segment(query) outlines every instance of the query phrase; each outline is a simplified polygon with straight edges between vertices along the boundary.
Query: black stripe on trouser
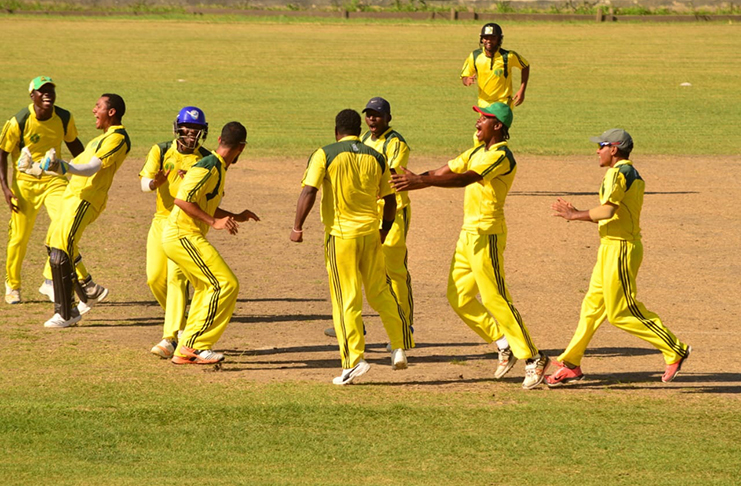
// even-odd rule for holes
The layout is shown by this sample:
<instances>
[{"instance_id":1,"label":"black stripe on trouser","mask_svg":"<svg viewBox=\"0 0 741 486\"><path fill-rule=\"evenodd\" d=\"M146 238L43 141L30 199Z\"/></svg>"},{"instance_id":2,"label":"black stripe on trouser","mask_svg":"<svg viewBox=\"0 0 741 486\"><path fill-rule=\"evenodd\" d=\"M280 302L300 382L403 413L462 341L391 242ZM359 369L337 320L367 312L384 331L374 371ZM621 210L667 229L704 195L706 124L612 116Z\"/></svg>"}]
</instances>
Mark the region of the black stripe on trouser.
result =
<instances>
[{"instance_id":1,"label":"black stripe on trouser","mask_svg":"<svg viewBox=\"0 0 741 486\"><path fill-rule=\"evenodd\" d=\"M329 234L326 243L327 259L328 259L332 275L330 282L335 296L336 304L339 309L340 328L342 336L342 342L338 343L343 347L344 353L344 357L342 365L343 369L347 369L351 368L350 363L350 358L349 345L347 337L347 332L344 317L344 307L341 289L341 285L336 258L335 237Z\"/></svg>"},{"instance_id":2,"label":"black stripe on trouser","mask_svg":"<svg viewBox=\"0 0 741 486\"><path fill-rule=\"evenodd\" d=\"M618 257L618 273L620 282L623 289L623 293L627 303L628 309L633 317L637 319L643 324L652 332L669 346L674 351L682 357L686 357L687 352L682 348L680 343L673 340L669 334L656 323L642 315L637 303L633 297L628 262L628 243L624 240L620 240L620 249Z\"/></svg>"},{"instance_id":3,"label":"black stripe on trouser","mask_svg":"<svg viewBox=\"0 0 741 486\"><path fill-rule=\"evenodd\" d=\"M529 335L525 327L520 314L513 304L507 297L505 283L500 271L498 257L497 235L489 235L489 251L492 262L493 268L497 282L497 287L500 294L507 304L519 327L522 335L525 340L532 357L539 353L538 352Z\"/></svg>"},{"instance_id":4,"label":"black stripe on trouser","mask_svg":"<svg viewBox=\"0 0 741 486\"><path fill-rule=\"evenodd\" d=\"M214 289L208 308L207 315L201 328L195 333L190 338L184 345L193 349L196 339L204 334L213 324L217 313L220 294L221 289L218 280L205 263L195 247L187 238L180 238L180 243L196 265L202 272Z\"/></svg>"},{"instance_id":5,"label":"black stripe on trouser","mask_svg":"<svg viewBox=\"0 0 741 486\"><path fill-rule=\"evenodd\" d=\"M405 251L404 266L407 276L406 281L408 293L409 314L408 318L410 327L413 327L414 318L413 320L414 312L414 305L412 289L412 282L408 267L408 251ZM408 213L408 207L404 207L402 210L402 215L404 223L404 234L406 239L410 225Z\"/></svg>"},{"instance_id":6,"label":"black stripe on trouser","mask_svg":"<svg viewBox=\"0 0 741 486\"><path fill-rule=\"evenodd\" d=\"M74 244L74 238L90 205L90 203L84 200L82 200L76 209L74 218L67 241L67 248L66 250L69 258L73 265L78 263L73 254Z\"/></svg>"},{"instance_id":7,"label":"black stripe on trouser","mask_svg":"<svg viewBox=\"0 0 741 486\"><path fill-rule=\"evenodd\" d=\"M402 323L402 329L403 345L404 349L412 349L412 339L410 327L409 323L399 303L398 298L396 294L393 289L392 282L391 278L386 273L386 279L387 285L395 303L397 307L397 311L400 319Z\"/></svg>"}]
</instances>

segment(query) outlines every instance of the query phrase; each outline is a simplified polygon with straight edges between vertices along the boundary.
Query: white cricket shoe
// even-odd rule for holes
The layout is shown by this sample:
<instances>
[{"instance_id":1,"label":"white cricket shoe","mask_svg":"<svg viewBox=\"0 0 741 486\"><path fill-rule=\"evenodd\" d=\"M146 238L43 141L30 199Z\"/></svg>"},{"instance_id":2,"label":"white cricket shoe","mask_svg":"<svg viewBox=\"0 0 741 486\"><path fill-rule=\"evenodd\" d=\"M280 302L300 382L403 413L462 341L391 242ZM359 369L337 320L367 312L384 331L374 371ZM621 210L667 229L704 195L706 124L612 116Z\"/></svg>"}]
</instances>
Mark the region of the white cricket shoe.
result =
<instances>
[{"instance_id":1,"label":"white cricket shoe","mask_svg":"<svg viewBox=\"0 0 741 486\"><path fill-rule=\"evenodd\" d=\"M39 293L45 296L52 302L54 302L54 289L52 280L45 279L45 280L38 289Z\"/></svg>"},{"instance_id":2,"label":"white cricket shoe","mask_svg":"<svg viewBox=\"0 0 741 486\"><path fill-rule=\"evenodd\" d=\"M407 358L403 349L399 348L393 350L391 353L392 370L399 370L408 368L408 363Z\"/></svg>"},{"instance_id":3,"label":"white cricket shoe","mask_svg":"<svg viewBox=\"0 0 741 486\"><path fill-rule=\"evenodd\" d=\"M69 320L65 320L59 313L55 313L53 317L44 323L44 328L65 328L73 326L77 324L81 319L81 315L73 310L72 316Z\"/></svg>"},{"instance_id":4,"label":"white cricket shoe","mask_svg":"<svg viewBox=\"0 0 741 486\"><path fill-rule=\"evenodd\" d=\"M20 289L11 289L9 285L6 282L5 287L6 285L5 302L12 305L21 303Z\"/></svg>"},{"instance_id":5,"label":"white cricket shoe","mask_svg":"<svg viewBox=\"0 0 741 486\"><path fill-rule=\"evenodd\" d=\"M89 282L82 285L87 298L87 302L79 301L77 308L81 315L83 315L89 311L94 305L101 302L106 299L109 293L108 289L90 280Z\"/></svg>"},{"instance_id":6,"label":"white cricket shoe","mask_svg":"<svg viewBox=\"0 0 741 486\"><path fill-rule=\"evenodd\" d=\"M539 354L527 360L525 368L526 372L525 378L522 385L523 389L532 389L542 383L546 376L545 374L550 364L550 358L541 351Z\"/></svg>"},{"instance_id":7,"label":"white cricket shoe","mask_svg":"<svg viewBox=\"0 0 741 486\"><path fill-rule=\"evenodd\" d=\"M514 355L510 347L498 350L498 364L494 374L494 379L500 379L504 377L512 368L518 360Z\"/></svg>"},{"instance_id":8,"label":"white cricket shoe","mask_svg":"<svg viewBox=\"0 0 741 486\"><path fill-rule=\"evenodd\" d=\"M167 359L172 358L174 352L177 345L177 341L166 339L164 339L161 341L151 349L151 353L163 359Z\"/></svg>"},{"instance_id":9,"label":"white cricket shoe","mask_svg":"<svg viewBox=\"0 0 741 486\"><path fill-rule=\"evenodd\" d=\"M344 369L341 375L333 379L333 384L342 386L352 384L355 379L363 375L370 369L370 365L364 360L361 360L356 366L350 369Z\"/></svg>"}]
</instances>

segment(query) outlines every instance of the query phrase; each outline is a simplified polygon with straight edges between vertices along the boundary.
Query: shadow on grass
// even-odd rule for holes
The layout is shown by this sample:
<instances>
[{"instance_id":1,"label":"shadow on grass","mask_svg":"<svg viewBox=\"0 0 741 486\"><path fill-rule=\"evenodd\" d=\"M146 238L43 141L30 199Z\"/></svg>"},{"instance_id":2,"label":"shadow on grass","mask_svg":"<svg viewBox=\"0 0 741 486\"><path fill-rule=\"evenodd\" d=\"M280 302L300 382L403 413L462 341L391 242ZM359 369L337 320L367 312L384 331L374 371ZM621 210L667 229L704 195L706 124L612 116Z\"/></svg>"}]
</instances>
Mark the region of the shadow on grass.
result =
<instances>
[{"instance_id":1,"label":"shadow on grass","mask_svg":"<svg viewBox=\"0 0 741 486\"><path fill-rule=\"evenodd\" d=\"M245 303L256 302L328 302L330 299L322 298L258 298L254 299L237 299L237 302Z\"/></svg>"},{"instance_id":2,"label":"shadow on grass","mask_svg":"<svg viewBox=\"0 0 741 486\"><path fill-rule=\"evenodd\" d=\"M616 390L665 390L669 389L680 390L684 393L741 394L741 373L680 373L671 384L665 384L661 382L662 371L640 371L638 372L627 372L604 374L586 374L582 381L554 388L555 389L603 389L607 387ZM732 385L722 385L728 382Z\"/></svg>"},{"instance_id":3,"label":"shadow on grass","mask_svg":"<svg viewBox=\"0 0 741 486\"><path fill-rule=\"evenodd\" d=\"M595 196L599 194L596 192L576 192L554 191L510 191L508 196L527 196L550 197L573 196ZM645 195L671 195L694 194L698 194L698 191L665 191L661 192L655 191L645 192Z\"/></svg>"}]
</instances>

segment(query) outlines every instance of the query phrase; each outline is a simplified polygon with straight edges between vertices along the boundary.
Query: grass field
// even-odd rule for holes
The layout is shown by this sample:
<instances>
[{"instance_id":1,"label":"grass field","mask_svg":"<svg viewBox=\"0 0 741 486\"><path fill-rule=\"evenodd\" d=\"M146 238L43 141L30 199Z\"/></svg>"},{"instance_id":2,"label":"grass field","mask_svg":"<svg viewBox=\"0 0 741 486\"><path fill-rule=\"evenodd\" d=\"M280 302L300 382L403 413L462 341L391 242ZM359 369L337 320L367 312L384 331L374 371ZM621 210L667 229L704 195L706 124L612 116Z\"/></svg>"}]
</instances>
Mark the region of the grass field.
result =
<instances>
[{"instance_id":1,"label":"grass field","mask_svg":"<svg viewBox=\"0 0 741 486\"><path fill-rule=\"evenodd\" d=\"M376 316L368 315L372 376L361 385L340 389L328 383L340 367L335 344L320 334L331 321L316 208L303 247L286 243L304 160L316 147L331 142L333 115L344 107L362 108L369 97L382 94L392 102L395 124L413 146L413 168L431 168L468 147L473 131L475 91L463 88L457 78L465 55L475 47L478 24L203 21L106 19L38 19L0 16L0 115L9 117L28 102L25 90L31 77L48 73L58 84L58 104L74 112L84 142L94 136L91 108L99 94L110 90L126 97L133 152L116 179L107 211L85 234L84 254L97 279L112 288L111 302L94 309L79 328L49 332L40 327L52 308L34 295L43 256L41 244L47 221L40 218L23 272L25 304L17 307L0 306L0 339L4 343L0 381L0 482L11 485L164 485L184 483L266 485L536 485L735 485L741 470L741 390L738 285L741 224L732 209L741 189L734 175L741 146L740 39L737 25L713 24L652 25L506 24L505 46L519 51L534 65L526 103L516 110L512 146L520 161L516 193L508 199L511 239L508 251L508 281L534 334L553 357L566 345L578 307L593 258L594 228L553 223L544 200L568 190L589 205L599 179L587 138L615 125L632 132L650 192L645 213L647 256L640 282L648 302L697 347L687 371L670 386L659 385L657 354L617 331L602 329L589 356L590 378L579 389L522 391L521 373L498 383L491 380L491 352L451 314L444 297L444 275L460 218L460 192L415 193L411 253L418 303L420 348L411 353L408 373L390 372ZM210 233L241 280L242 291L235 316L222 342L228 363L222 372L182 369L155 360L146 352L158 338L162 316L144 283L144 242L155 202L137 189L136 174L150 145L166 139L178 108L189 103L204 108L212 127L211 143L224 122L237 118L249 127L247 157L230 171L225 207L247 206L264 217L259 226L247 226L236 240Z\"/></svg>"}]
</instances>

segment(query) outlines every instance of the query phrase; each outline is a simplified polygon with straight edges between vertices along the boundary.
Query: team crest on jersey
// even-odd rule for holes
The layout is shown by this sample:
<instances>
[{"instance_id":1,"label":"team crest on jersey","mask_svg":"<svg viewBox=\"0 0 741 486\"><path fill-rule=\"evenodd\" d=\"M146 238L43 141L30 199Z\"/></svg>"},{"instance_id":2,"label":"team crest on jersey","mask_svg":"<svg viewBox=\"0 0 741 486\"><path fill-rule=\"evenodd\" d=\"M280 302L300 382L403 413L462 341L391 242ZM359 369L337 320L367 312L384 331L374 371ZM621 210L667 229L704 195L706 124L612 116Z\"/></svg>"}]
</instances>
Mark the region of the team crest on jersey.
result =
<instances>
[{"instance_id":1,"label":"team crest on jersey","mask_svg":"<svg viewBox=\"0 0 741 486\"><path fill-rule=\"evenodd\" d=\"M37 134L32 134L30 137L30 141L33 143L37 143L40 139L40 136Z\"/></svg>"},{"instance_id":2,"label":"team crest on jersey","mask_svg":"<svg viewBox=\"0 0 741 486\"><path fill-rule=\"evenodd\" d=\"M494 71L494 75L497 76L502 76L503 74L503 69L497 69L495 70Z\"/></svg>"},{"instance_id":3,"label":"team crest on jersey","mask_svg":"<svg viewBox=\"0 0 741 486\"><path fill-rule=\"evenodd\" d=\"M164 165L164 167L165 171L169 171L173 169L174 169L174 164L170 162L169 162Z\"/></svg>"},{"instance_id":4,"label":"team crest on jersey","mask_svg":"<svg viewBox=\"0 0 741 486\"><path fill-rule=\"evenodd\" d=\"M359 148L358 147L354 142L351 146L354 152L359 152Z\"/></svg>"}]
</instances>

